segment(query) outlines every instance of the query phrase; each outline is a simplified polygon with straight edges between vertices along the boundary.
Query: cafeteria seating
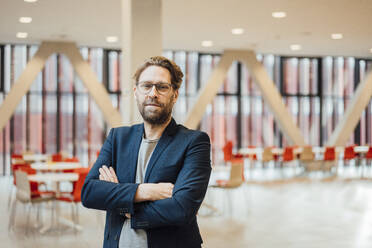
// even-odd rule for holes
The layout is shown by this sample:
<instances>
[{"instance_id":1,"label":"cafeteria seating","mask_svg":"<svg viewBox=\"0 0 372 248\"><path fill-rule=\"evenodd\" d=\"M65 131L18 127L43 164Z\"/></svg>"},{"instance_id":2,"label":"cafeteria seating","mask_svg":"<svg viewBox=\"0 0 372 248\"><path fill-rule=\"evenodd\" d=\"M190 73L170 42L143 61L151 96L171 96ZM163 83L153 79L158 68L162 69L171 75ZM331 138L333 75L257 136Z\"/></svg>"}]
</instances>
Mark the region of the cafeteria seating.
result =
<instances>
[{"instance_id":1,"label":"cafeteria seating","mask_svg":"<svg viewBox=\"0 0 372 248\"><path fill-rule=\"evenodd\" d=\"M39 208L41 203L47 202L51 202L55 199L55 195L52 193L42 193L34 194L31 188L31 183L28 178L28 173L20 169L15 170L16 192L16 197L12 204L11 211L9 218L8 227L9 231L15 224L17 209L17 204L20 203L30 206L27 211L26 224L26 234L28 233L29 229L31 207L38 203L37 216L37 221L40 222L40 210ZM52 220L53 218L53 208L52 210Z\"/></svg>"},{"instance_id":2,"label":"cafeteria seating","mask_svg":"<svg viewBox=\"0 0 372 248\"><path fill-rule=\"evenodd\" d=\"M331 172L332 168L336 167L337 170L336 163L337 162L336 160L337 156L336 155L335 147L326 147L325 150L324 154L322 167L323 171L326 171Z\"/></svg>"},{"instance_id":3,"label":"cafeteria seating","mask_svg":"<svg viewBox=\"0 0 372 248\"><path fill-rule=\"evenodd\" d=\"M216 180L216 184L212 185L209 186L213 188L218 188L225 191L224 203L228 206L228 212L230 212L231 214L232 209L231 190L234 189L238 188L243 185L244 181L244 163L242 159L235 159L231 161L230 166L230 174L228 179L226 180ZM212 209L214 208L212 207L208 207ZM245 197L245 194L242 196Z\"/></svg>"}]
</instances>

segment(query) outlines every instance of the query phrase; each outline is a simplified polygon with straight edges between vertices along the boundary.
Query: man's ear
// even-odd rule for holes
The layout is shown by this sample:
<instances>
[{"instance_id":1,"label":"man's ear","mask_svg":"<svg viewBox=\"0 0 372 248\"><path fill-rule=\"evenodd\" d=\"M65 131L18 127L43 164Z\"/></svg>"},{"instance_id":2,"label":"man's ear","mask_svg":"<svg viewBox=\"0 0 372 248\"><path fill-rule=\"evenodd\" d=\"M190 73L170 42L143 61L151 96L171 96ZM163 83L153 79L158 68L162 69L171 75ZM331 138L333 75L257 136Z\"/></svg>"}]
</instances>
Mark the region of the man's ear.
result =
<instances>
[{"instance_id":1,"label":"man's ear","mask_svg":"<svg viewBox=\"0 0 372 248\"><path fill-rule=\"evenodd\" d=\"M134 85L133 90L134 98L137 99L136 92L136 87Z\"/></svg>"},{"instance_id":2,"label":"man's ear","mask_svg":"<svg viewBox=\"0 0 372 248\"><path fill-rule=\"evenodd\" d=\"M174 102L175 104L178 98L179 92L178 88L176 91L175 89Z\"/></svg>"}]
</instances>

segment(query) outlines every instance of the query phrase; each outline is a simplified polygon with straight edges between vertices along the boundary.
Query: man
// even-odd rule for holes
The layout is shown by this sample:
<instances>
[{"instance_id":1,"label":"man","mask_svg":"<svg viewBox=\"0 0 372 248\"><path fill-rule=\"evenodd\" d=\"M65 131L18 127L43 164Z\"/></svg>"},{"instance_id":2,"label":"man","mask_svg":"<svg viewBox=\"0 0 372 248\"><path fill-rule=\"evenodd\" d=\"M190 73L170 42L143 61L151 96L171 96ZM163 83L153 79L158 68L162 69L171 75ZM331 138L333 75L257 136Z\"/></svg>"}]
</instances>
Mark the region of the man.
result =
<instances>
[{"instance_id":1,"label":"man","mask_svg":"<svg viewBox=\"0 0 372 248\"><path fill-rule=\"evenodd\" d=\"M173 62L161 56L149 58L137 71L134 76L135 81L134 94L138 107L143 119L143 124L111 129L107 138L94 165L86 178L82 191L82 202L85 207L103 210L107 210L104 237L104 247L126 247L135 248L139 247L160 248L188 248L201 247L202 241L196 219L197 212L205 195L211 171L210 160L210 143L208 135L199 131L190 130L181 125L177 124L171 116L173 106L176 102L183 75L179 67Z\"/></svg>"}]
</instances>

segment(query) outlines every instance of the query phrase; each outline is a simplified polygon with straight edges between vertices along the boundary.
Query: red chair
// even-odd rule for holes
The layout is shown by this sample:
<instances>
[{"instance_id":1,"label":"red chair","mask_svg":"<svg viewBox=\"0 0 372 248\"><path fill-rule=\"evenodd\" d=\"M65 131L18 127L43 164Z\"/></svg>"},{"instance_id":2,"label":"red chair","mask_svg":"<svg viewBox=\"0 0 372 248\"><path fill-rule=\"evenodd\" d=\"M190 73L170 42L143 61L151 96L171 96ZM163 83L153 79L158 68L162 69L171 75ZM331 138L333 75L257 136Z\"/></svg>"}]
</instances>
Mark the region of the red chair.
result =
<instances>
[{"instance_id":1,"label":"red chair","mask_svg":"<svg viewBox=\"0 0 372 248\"><path fill-rule=\"evenodd\" d=\"M292 162L297 159L294 154L294 147L285 147L282 156L282 164L290 164L288 163ZM295 165L293 165L294 170L294 174L296 174L297 167L296 163Z\"/></svg>"},{"instance_id":2,"label":"red chair","mask_svg":"<svg viewBox=\"0 0 372 248\"><path fill-rule=\"evenodd\" d=\"M233 156L232 151L233 145L231 141L228 141L223 148L224 156L224 161L229 161L231 160Z\"/></svg>"},{"instance_id":3,"label":"red chair","mask_svg":"<svg viewBox=\"0 0 372 248\"><path fill-rule=\"evenodd\" d=\"M324 155L324 160L327 161L332 161L336 160L336 158L335 147L326 147Z\"/></svg>"},{"instance_id":4,"label":"red chair","mask_svg":"<svg viewBox=\"0 0 372 248\"><path fill-rule=\"evenodd\" d=\"M350 161L357 158L357 155L354 150L354 144L353 146L349 146L345 148L344 153L344 161L349 163L350 163Z\"/></svg>"},{"instance_id":5,"label":"red chair","mask_svg":"<svg viewBox=\"0 0 372 248\"><path fill-rule=\"evenodd\" d=\"M62 154L58 153L57 154L53 154L52 157L52 162L62 162L63 161L63 157Z\"/></svg>"},{"instance_id":6,"label":"red chair","mask_svg":"<svg viewBox=\"0 0 372 248\"><path fill-rule=\"evenodd\" d=\"M282 157L282 161L285 162L290 162L294 160L294 154L293 149L295 148L291 147L286 147L284 150Z\"/></svg>"},{"instance_id":7,"label":"red chair","mask_svg":"<svg viewBox=\"0 0 372 248\"><path fill-rule=\"evenodd\" d=\"M79 177L77 181L73 183L73 188L72 192L62 192L60 196L57 196L57 201L68 202L74 204L71 206L75 206L75 214L73 208L72 209L71 214L73 221L77 224L79 223L78 212L78 206L77 204L81 202L81 191L86 177L89 172L89 168L79 168L74 170L74 173L78 173Z\"/></svg>"},{"instance_id":8,"label":"red chair","mask_svg":"<svg viewBox=\"0 0 372 248\"><path fill-rule=\"evenodd\" d=\"M326 171L331 171L332 167L336 166L335 165L336 159L336 154L335 147L326 147L323 159L323 170Z\"/></svg>"}]
</instances>

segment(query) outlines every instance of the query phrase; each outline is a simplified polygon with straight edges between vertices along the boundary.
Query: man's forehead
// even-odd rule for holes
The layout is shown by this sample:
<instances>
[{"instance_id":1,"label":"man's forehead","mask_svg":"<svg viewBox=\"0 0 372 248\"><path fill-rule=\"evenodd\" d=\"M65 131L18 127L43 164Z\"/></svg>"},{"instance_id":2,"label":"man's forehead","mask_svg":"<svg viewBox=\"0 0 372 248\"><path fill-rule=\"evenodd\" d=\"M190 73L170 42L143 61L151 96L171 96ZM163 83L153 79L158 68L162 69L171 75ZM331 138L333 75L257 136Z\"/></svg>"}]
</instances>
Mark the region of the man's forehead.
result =
<instances>
[{"instance_id":1,"label":"man's forehead","mask_svg":"<svg viewBox=\"0 0 372 248\"><path fill-rule=\"evenodd\" d=\"M143 70L139 77L139 82L145 81L158 82L170 82L171 80L171 76L168 70L165 68L158 66L150 66Z\"/></svg>"}]
</instances>

